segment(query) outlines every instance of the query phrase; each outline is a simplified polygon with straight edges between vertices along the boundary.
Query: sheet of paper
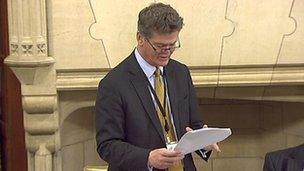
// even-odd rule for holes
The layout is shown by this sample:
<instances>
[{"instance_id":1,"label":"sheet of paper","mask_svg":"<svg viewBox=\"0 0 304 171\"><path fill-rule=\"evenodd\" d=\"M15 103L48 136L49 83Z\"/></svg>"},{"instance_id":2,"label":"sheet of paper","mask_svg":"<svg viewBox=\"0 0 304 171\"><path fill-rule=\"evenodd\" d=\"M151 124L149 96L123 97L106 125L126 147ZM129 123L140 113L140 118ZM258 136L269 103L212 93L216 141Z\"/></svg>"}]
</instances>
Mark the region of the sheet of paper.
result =
<instances>
[{"instance_id":1,"label":"sheet of paper","mask_svg":"<svg viewBox=\"0 0 304 171\"><path fill-rule=\"evenodd\" d=\"M188 132L183 135L177 144L174 149L175 150L181 151L183 154L187 154L203 148L211 144L213 144L222 141L231 135L231 129L229 128L203 128L198 130L190 131Z\"/></svg>"}]
</instances>

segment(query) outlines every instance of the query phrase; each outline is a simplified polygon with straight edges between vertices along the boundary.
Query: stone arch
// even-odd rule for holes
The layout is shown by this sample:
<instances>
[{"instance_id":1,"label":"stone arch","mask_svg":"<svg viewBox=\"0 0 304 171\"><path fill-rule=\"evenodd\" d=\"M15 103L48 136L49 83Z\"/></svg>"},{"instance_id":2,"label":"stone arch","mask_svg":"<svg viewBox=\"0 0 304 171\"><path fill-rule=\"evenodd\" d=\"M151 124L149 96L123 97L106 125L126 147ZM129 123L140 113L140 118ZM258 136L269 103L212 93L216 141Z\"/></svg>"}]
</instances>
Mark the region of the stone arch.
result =
<instances>
[{"instance_id":1,"label":"stone arch","mask_svg":"<svg viewBox=\"0 0 304 171\"><path fill-rule=\"evenodd\" d=\"M104 161L100 159L96 150L95 131L94 107L96 94L96 91L90 90L86 91L82 91L72 92L68 91L59 93L60 102L59 105L60 118L59 119L59 137L60 147L59 151L61 154L61 162L65 164L62 165L62 170L83 170L84 166L101 165L107 165Z\"/></svg>"},{"instance_id":2,"label":"stone arch","mask_svg":"<svg viewBox=\"0 0 304 171\"><path fill-rule=\"evenodd\" d=\"M72 114L79 109L89 107L94 107L95 103L96 95L96 90L89 90L85 91L70 91L60 92L59 95L59 109L58 109L60 114L59 123L59 125L63 125L62 124L65 120L67 118Z\"/></svg>"}]
</instances>

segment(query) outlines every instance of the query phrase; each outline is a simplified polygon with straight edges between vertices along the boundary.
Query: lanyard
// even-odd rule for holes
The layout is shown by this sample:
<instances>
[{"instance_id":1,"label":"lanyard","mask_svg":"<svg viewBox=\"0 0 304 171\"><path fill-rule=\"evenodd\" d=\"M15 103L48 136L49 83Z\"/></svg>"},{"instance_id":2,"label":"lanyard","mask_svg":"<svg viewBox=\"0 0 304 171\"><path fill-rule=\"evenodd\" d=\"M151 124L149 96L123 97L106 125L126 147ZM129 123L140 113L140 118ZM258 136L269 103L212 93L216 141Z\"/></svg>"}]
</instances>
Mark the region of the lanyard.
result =
<instances>
[{"instance_id":1,"label":"lanyard","mask_svg":"<svg viewBox=\"0 0 304 171\"><path fill-rule=\"evenodd\" d=\"M166 100L167 100L166 97L167 92L166 91L166 84L165 80L163 80L164 82L164 107L161 105L159 98L158 98L154 89L149 81L150 80L146 80L148 81L148 84L155 100L159 109L160 109L160 113L161 112L165 122L164 128L167 134L169 133L169 126L168 122L166 118L166 113L165 111L166 107L166 103L167 105Z\"/></svg>"}]
</instances>

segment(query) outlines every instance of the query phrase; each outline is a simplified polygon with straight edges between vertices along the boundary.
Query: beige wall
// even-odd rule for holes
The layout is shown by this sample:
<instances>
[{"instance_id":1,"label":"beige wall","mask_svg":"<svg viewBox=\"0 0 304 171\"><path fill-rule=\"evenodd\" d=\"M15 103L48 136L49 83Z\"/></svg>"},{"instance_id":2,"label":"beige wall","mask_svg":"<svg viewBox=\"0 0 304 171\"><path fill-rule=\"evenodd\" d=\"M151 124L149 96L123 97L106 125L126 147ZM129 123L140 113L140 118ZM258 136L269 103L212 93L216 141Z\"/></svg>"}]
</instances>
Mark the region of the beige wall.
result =
<instances>
[{"instance_id":1,"label":"beige wall","mask_svg":"<svg viewBox=\"0 0 304 171\"><path fill-rule=\"evenodd\" d=\"M243 65L255 64L304 63L304 57L303 41L304 35L304 2L301 0L271 0L265 1L261 0L251 1L222 0L214 1L199 0L183 1L164 0L163 3L169 3L178 10L180 14L184 17L185 25L180 35L182 45L181 49L177 50L173 56L177 59L191 66ZM48 2L49 14L48 18L49 24L49 49L50 53L57 61L55 65L57 69L74 68L104 68L113 67L121 61L133 50L136 45L136 26L138 11L153 1L146 0L144 1L128 0L122 1L103 1L95 0L79 1L73 0L63 1L55 0Z\"/></svg>"}]
</instances>

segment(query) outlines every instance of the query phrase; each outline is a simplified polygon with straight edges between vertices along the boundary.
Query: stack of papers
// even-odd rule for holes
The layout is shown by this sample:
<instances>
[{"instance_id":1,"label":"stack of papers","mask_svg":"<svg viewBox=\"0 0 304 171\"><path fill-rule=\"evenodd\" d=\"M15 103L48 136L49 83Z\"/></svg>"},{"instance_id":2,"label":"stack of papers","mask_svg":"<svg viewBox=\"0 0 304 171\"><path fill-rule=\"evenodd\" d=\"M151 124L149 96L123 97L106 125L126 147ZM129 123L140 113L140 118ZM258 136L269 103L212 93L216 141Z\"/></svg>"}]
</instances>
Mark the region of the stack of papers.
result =
<instances>
[{"instance_id":1,"label":"stack of papers","mask_svg":"<svg viewBox=\"0 0 304 171\"><path fill-rule=\"evenodd\" d=\"M202 149L207 146L218 142L222 141L232 134L230 128L203 128L196 130L190 131L184 134L179 141L175 147L174 150L180 151L185 155L189 153L191 153L197 150Z\"/></svg>"}]
</instances>

